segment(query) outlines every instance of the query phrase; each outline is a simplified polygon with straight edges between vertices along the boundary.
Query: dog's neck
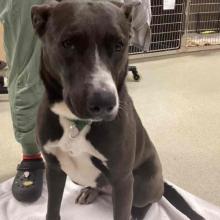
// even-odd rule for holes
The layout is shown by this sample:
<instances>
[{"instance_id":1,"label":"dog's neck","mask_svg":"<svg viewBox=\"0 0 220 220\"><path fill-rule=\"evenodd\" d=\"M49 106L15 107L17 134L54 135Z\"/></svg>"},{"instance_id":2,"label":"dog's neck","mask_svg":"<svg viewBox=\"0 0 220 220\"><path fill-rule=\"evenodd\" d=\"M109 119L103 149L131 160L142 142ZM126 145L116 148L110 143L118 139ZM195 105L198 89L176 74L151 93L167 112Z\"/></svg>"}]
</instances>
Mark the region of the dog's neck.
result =
<instances>
[{"instance_id":1,"label":"dog's neck","mask_svg":"<svg viewBox=\"0 0 220 220\"><path fill-rule=\"evenodd\" d=\"M62 101L54 104L50 106L50 110L57 115L62 118L66 120L72 122L70 123L80 131L84 129L87 125L91 125L91 120L84 120L77 117L70 111L66 104Z\"/></svg>"},{"instance_id":2,"label":"dog's neck","mask_svg":"<svg viewBox=\"0 0 220 220\"><path fill-rule=\"evenodd\" d=\"M91 122L90 121L78 120L71 120L72 122L79 131L83 130L87 125L91 124Z\"/></svg>"}]
</instances>

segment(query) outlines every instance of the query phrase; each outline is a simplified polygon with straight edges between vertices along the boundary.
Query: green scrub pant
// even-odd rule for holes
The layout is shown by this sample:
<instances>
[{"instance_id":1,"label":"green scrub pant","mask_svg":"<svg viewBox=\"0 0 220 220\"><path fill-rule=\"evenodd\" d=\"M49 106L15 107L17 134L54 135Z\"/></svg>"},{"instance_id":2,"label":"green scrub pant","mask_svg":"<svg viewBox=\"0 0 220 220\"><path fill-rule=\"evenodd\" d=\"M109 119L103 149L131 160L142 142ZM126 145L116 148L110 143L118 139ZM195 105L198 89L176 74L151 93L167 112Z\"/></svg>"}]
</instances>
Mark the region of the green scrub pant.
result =
<instances>
[{"instance_id":1,"label":"green scrub pant","mask_svg":"<svg viewBox=\"0 0 220 220\"><path fill-rule=\"evenodd\" d=\"M16 139L22 146L23 153L29 155L34 154L39 152L35 139L35 130L37 110L44 90L39 75L40 56L41 46L39 41L34 33L31 22L31 6L35 4L41 4L46 0L0 0L0 21L2 22L4 29L4 41L7 63L9 67L8 75L9 85L9 99L11 111L13 126Z\"/></svg>"}]
</instances>

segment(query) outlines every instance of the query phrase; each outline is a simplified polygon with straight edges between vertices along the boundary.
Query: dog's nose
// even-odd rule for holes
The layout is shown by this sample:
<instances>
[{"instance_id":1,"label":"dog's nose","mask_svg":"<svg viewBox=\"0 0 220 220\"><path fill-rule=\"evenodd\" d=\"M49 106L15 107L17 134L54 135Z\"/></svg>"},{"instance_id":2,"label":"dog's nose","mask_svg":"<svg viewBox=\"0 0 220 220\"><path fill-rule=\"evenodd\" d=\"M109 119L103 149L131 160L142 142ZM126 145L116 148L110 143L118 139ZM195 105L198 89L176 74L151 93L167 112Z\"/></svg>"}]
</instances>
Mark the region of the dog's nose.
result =
<instances>
[{"instance_id":1,"label":"dog's nose","mask_svg":"<svg viewBox=\"0 0 220 220\"><path fill-rule=\"evenodd\" d=\"M92 117L101 118L103 118L102 119L112 115L114 113L114 109L116 105L116 97L114 93L101 90L103 91L97 91L91 94L90 95L88 99L87 108L89 113Z\"/></svg>"}]
</instances>

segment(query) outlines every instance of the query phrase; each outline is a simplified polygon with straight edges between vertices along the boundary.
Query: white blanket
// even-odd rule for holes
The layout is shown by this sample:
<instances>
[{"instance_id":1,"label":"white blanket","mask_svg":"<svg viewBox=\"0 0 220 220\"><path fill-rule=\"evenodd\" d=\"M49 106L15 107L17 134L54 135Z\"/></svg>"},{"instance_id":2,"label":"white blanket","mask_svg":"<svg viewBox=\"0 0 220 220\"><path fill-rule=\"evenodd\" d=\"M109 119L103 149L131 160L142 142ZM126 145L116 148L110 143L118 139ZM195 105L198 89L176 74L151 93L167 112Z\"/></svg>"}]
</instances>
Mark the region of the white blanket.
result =
<instances>
[{"instance_id":1,"label":"white blanket","mask_svg":"<svg viewBox=\"0 0 220 220\"><path fill-rule=\"evenodd\" d=\"M68 180L66 186L63 199L61 211L61 219L64 220L112 220L112 207L111 200L110 196L105 195L99 197L93 204L89 205L75 205L75 199L79 191L79 187L78 187ZM20 203L15 200L12 195L11 190L12 179L0 184L0 220L45 220L46 207L47 195L46 184L44 184L43 192L41 198L36 202L32 204L26 204ZM145 220L185 220L189 219L177 210L163 197L159 202L153 205L147 214ZM220 208L217 207L200 199L181 189L175 186L174 186L182 195L194 209L208 220L220 220Z\"/></svg>"}]
</instances>

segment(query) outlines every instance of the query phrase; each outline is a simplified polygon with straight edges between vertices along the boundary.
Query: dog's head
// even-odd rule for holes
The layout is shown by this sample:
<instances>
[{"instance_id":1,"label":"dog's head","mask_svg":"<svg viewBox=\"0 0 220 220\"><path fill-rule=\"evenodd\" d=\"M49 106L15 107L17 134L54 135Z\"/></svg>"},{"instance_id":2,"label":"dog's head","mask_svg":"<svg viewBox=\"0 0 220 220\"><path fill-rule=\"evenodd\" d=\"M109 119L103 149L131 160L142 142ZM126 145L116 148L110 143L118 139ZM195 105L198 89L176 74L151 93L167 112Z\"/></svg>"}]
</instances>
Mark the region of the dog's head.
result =
<instances>
[{"instance_id":1,"label":"dog's head","mask_svg":"<svg viewBox=\"0 0 220 220\"><path fill-rule=\"evenodd\" d=\"M119 106L119 95L121 87L123 86L127 70L128 50L128 46L130 30L130 18L131 6L121 6L114 3L99 1L80 1L73 0L69 1L56 2L32 7L32 20L33 26L41 40L43 50L42 55L42 59L45 70L41 73L48 93L60 93L64 101L72 113L79 118L83 119L102 120L111 120L115 118L118 112ZM58 87L50 86L52 80Z\"/></svg>"}]
</instances>

